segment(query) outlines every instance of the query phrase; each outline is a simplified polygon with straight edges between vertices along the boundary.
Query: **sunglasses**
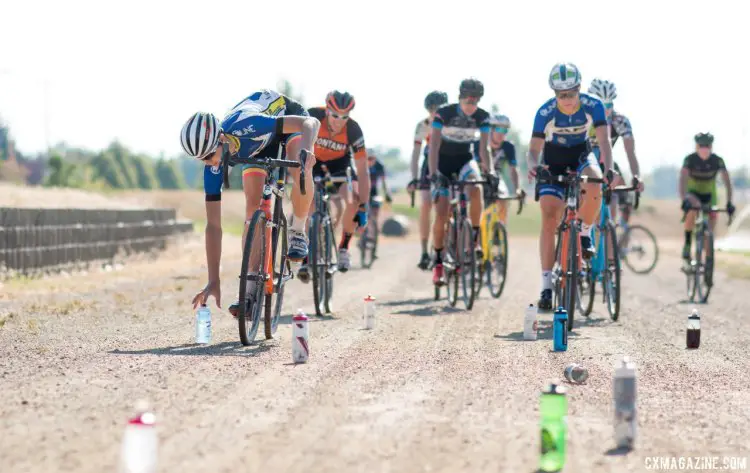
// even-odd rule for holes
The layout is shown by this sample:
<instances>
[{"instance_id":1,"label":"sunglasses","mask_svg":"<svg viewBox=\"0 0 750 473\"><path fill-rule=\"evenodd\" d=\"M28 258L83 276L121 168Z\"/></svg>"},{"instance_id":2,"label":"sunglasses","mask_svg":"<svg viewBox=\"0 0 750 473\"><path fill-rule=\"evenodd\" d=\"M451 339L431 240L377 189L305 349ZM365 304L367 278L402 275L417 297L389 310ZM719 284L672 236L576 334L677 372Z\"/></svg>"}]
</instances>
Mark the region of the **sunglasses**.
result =
<instances>
[{"instance_id":1,"label":"sunglasses","mask_svg":"<svg viewBox=\"0 0 750 473\"><path fill-rule=\"evenodd\" d=\"M467 104L474 105L478 104L478 103L480 99L479 97L466 96L468 97L462 97L466 102Z\"/></svg>"},{"instance_id":2,"label":"sunglasses","mask_svg":"<svg viewBox=\"0 0 750 473\"><path fill-rule=\"evenodd\" d=\"M560 92L556 92L556 97L563 100L568 99L572 99L577 97L579 92L577 91L579 90L574 90L572 91Z\"/></svg>"},{"instance_id":3,"label":"sunglasses","mask_svg":"<svg viewBox=\"0 0 750 473\"><path fill-rule=\"evenodd\" d=\"M199 161L206 161L210 159L221 145L221 143L219 142L217 142L216 146L203 157L199 159L201 160Z\"/></svg>"},{"instance_id":4,"label":"sunglasses","mask_svg":"<svg viewBox=\"0 0 750 473\"><path fill-rule=\"evenodd\" d=\"M705 144L699 144L698 147L700 148L704 148L708 149L711 148L711 145Z\"/></svg>"},{"instance_id":5,"label":"sunglasses","mask_svg":"<svg viewBox=\"0 0 750 473\"><path fill-rule=\"evenodd\" d=\"M508 130L508 128L496 127L495 127L493 131L496 133L498 133L507 134Z\"/></svg>"},{"instance_id":6,"label":"sunglasses","mask_svg":"<svg viewBox=\"0 0 750 473\"><path fill-rule=\"evenodd\" d=\"M613 109L613 103L604 103L604 105L605 109L609 110Z\"/></svg>"},{"instance_id":7,"label":"sunglasses","mask_svg":"<svg viewBox=\"0 0 750 473\"><path fill-rule=\"evenodd\" d=\"M328 111L331 116L336 119L338 119L345 120L349 118L349 115L340 115L329 109Z\"/></svg>"}]
</instances>

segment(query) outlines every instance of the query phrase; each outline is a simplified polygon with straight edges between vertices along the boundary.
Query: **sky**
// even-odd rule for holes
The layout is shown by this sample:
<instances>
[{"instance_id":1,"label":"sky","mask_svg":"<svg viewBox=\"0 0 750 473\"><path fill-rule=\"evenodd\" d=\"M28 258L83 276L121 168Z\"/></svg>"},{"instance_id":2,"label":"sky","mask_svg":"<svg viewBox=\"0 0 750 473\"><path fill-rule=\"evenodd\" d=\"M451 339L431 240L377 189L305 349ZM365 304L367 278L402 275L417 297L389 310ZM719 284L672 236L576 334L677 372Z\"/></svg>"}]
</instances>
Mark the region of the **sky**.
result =
<instances>
[{"instance_id":1,"label":"sky","mask_svg":"<svg viewBox=\"0 0 750 473\"><path fill-rule=\"evenodd\" d=\"M479 106L498 105L524 140L529 140L536 110L553 95L546 80L556 62L572 62L581 69L584 90L595 76L615 82L619 93L614 108L632 121L640 164L646 171L662 164L678 164L694 149L693 134L708 130L716 136L714 149L731 168L750 163L750 62L744 49L748 43L745 4L732 1L514 1L338 1L166 1L0 0L0 116L7 122L21 152L44 151L47 141L95 149L106 147L114 138L140 153L175 155L181 152L179 132L186 119L199 109L220 115L258 88L274 88L283 77L305 96L305 107L320 106L330 89L348 90L357 100L352 116L361 124L367 144L400 147L409 156L416 122L425 117L423 98L432 89L447 91L452 102L456 100L461 79L473 75L485 83L485 95ZM628 161L619 142L614 156L622 165Z\"/></svg>"}]
</instances>

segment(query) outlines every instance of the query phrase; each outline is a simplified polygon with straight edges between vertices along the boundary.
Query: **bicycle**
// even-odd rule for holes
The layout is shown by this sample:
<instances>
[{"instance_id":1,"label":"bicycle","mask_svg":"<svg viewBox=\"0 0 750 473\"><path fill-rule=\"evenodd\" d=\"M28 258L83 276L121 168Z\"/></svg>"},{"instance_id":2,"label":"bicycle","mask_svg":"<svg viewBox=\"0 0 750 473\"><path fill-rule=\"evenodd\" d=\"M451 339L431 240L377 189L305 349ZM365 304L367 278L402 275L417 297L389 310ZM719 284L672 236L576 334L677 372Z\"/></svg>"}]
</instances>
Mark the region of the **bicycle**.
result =
<instances>
[{"instance_id":1,"label":"bicycle","mask_svg":"<svg viewBox=\"0 0 750 473\"><path fill-rule=\"evenodd\" d=\"M586 308L581 311L584 316L589 316L593 309L597 283L601 281L602 289L602 300L606 305L612 321L618 320L620 311L621 266L620 261L620 252L613 249L619 248L615 226L612 221L609 206L612 193L635 192L635 200L634 209L639 208L640 194L637 186L626 187L622 186L611 188L605 185L600 214L599 224L594 226L594 233L593 237L596 244L596 253L593 259L588 263L584 262L584 269L586 276L578 292L582 302L584 294L588 293L588 302Z\"/></svg>"},{"instance_id":2,"label":"bicycle","mask_svg":"<svg viewBox=\"0 0 750 473\"><path fill-rule=\"evenodd\" d=\"M626 221L625 216L629 214L633 204L628 201L620 204L620 218L617 226L620 260L633 272L637 274L648 274L654 269L657 263L659 254L659 250L656 238L650 230L639 224L631 225Z\"/></svg>"},{"instance_id":3,"label":"bicycle","mask_svg":"<svg viewBox=\"0 0 750 473\"><path fill-rule=\"evenodd\" d=\"M450 194L450 209L451 215L445 243L445 256L443 263L446 281L446 291L449 303L453 308L458 302L459 276L461 280L462 298L467 310L471 310L476 296L476 278L478 270L476 262L476 249L474 244L473 231L471 223L467 213L467 204L468 198L463 190L465 186L482 184L488 181L455 180L456 174L447 184ZM439 300L441 284L435 284L435 300Z\"/></svg>"},{"instance_id":4,"label":"bicycle","mask_svg":"<svg viewBox=\"0 0 750 473\"><path fill-rule=\"evenodd\" d=\"M309 152L303 149L300 154L300 162L280 159L283 155L284 145L279 146L278 159L264 158L243 158L230 156L228 143L223 143L222 160L224 187L229 190L229 165L246 164L259 166L266 170L266 179L264 183L260 208L254 212L248 225L242 256L239 290L239 306L238 321L241 343L246 346L251 345L255 339L259 327L261 307L264 309L264 332L267 339L272 338L277 329L282 308L285 283L294 277L287 256L288 245L287 236L287 220L283 212L282 199L285 193L286 168L300 168L300 192L305 195L305 163ZM256 283L251 294L248 290L248 281ZM275 178L268 170L277 170ZM276 297L276 306L272 307L274 293ZM274 197L273 212L271 210L271 201ZM281 246L277 245L281 239Z\"/></svg>"},{"instance_id":5,"label":"bicycle","mask_svg":"<svg viewBox=\"0 0 750 473\"><path fill-rule=\"evenodd\" d=\"M333 275L337 272L338 258L334 230L332 223L330 204L330 197L335 191L335 183L346 183L351 197L352 185L351 168L347 167L345 176L332 176L324 164L320 167L325 173L323 177L317 176L313 179L315 187L315 210L311 218L309 227L310 243L310 255L308 259L308 266L312 274L313 292L316 315L321 316L332 311L331 301L333 293Z\"/></svg>"},{"instance_id":6,"label":"bicycle","mask_svg":"<svg viewBox=\"0 0 750 473\"><path fill-rule=\"evenodd\" d=\"M521 214L524 205L526 194L509 197L499 197L497 189L490 189L487 201L492 203L483 210L480 223L480 242L482 250L482 260L479 264L476 294L477 298L483 287L483 282L486 276L487 286L493 298L499 298L504 288L508 262L508 242L506 225L499 218L500 213L499 202L518 200L519 204L517 215ZM497 283L493 283L493 267L497 278Z\"/></svg>"},{"instance_id":7,"label":"bicycle","mask_svg":"<svg viewBox=\"0 0 750 473\"><path fill-rule=\"evenodd\" d=\"M369 269L377 258L376 253L380 228L376 221L374 219L367 224L368 225L364 232L359 236L358 243L358 247L360 251L360 258L362 269ZM373 203L382 205L383 199L381 196L377 195L370 198L370 208L373 209Z\"/></svg>"},{"instance_id":8,"label":"bicycle","mask_svg":"<svg viewBox=\"0 0 750 473\"><path fill-rule=\"evenodd\" d=\"M718 207L705 204L698 207L694 207L683 212L682 223L686 218L689 210L698 210L695 227L695 258L683 266L682 270L687 276L687 293L689 300L693 302L697 293L701 303L706 303L713 285L714 255L714 237L708 220L705 214L712 212L727 212L727 209L722 209ZM730 216L728 224L732 223L732 216Z\"/></svg>"},{"instance_id":9,"label":"bicycle","mask_svg":"<svg viewBox=\"0 0 750 473\"><path fill-rule=\"evenodd\" d=\"M552 276L554 287L554 307L563 307L568 313L568 331L572 331L573 327L575 309L579 306L579 293L577 287L583 274L578 270L582 267L583 259L580 249L580 232L581 220L575 217L579 206L580 184L585 183L603 184L606 180L598 178L593 178L573 172L566 175L552 176L546 168L538 166L535 190L535 201L539 201L539 184L548 183L552 184L557 183L564 185L564 200L566 204L566 209L556 230L556 238L555 261L552 272Z\"/></svg>"}]
</instances>

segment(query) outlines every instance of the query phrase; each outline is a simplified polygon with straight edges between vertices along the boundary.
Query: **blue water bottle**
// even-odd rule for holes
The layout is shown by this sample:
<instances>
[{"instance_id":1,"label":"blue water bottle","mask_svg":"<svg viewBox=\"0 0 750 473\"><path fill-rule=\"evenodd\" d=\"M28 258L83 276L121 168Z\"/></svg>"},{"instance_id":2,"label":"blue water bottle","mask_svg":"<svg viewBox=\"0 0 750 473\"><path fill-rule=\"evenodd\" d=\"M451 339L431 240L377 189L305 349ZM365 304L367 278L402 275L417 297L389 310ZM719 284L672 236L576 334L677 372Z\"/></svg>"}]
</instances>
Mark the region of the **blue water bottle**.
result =
<instances>
[{"instance_id":1,"label":"blue water bottle","mask_svg":"<svg viewBox=\"0 0 750 473\"><path fill-rule=\"evenodd\" d=\"M558 307L554 314L553 325L553 347L554 351L566 351L568 342L567 337L567 331L568 315L566 311L563 307Z\"/></svg>"}]
</instances>

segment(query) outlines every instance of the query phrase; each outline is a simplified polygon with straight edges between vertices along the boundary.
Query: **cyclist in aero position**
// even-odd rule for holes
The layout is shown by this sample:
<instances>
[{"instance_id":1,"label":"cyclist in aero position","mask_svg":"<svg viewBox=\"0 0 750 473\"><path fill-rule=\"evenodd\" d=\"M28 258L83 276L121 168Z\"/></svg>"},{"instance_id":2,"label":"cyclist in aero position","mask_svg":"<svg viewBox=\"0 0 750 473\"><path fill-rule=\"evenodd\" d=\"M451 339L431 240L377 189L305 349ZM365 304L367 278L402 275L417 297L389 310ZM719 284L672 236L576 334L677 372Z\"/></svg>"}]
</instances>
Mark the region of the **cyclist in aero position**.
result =
<instances>
[{"instance_id":1,"label":"cyclist in aero position","mask_svg":"<svg viewBox=\"0 0 750 473\"><path fill-rule=\"evenodd\" d=\"M644 191L644 186L639 177L640 175L639 163L635 153L635 142L632 127L628 118L614 110L613 102L617 95L615 84L609 81L596 78L591 81L588 93L597 97L603 102L607 119L610 124L609 130L612 148L616 143L618 138L622 137L623 146L626 152L634 185L638 185L640 193ZM591 127L589 137L593 151L603 171L604 169L596 135L595 128ZM613 192L610 205L610 214L612 219L616 221L617 213L617 203L618 195ZM622 176L616 176L612 182L612 186L625 185ZM623 212L623 219L627 224L630 216L629 212ZM613 160L613 168L619 175L621 172L618 165Z\"/></svg>"},{"instance_id":2,"label":"cyclist in aero position","mask_svg":"<svg viewBox=\"0 0 750 473\"><path fill-rule=\"evenodd\" d=\"M491 130L489 138L489 154L498 177L497 194L498 197L505 197L509 195L508 188L502 176L504 170L507 165L509 170L509 174L513 188L516 194L520 195L524 192L519 185L519 177L517 167L516 153L515 146L511 142L506 140L506 136L511 126L508 116L498 114L491 116L490 120ZM498 202L500 212L499 219L504 225L507 224L507 215L508 201ZM481 158L479 154L480 142L476 141L474 144L474 157L478 162ZM490 194L485 186L485 208L492 204L488 199Z\"/></svg>"},{"instance_id":3,"label":"cyclist in aero position","mask_svg":"<svg viewBox=\"0 0 750 473\"><path fill-rule=\"evenodd\" d=\"M424 106L428 113L428 117L420 121L416 126L411 165L412 180L409 184L407 189L411 194L418 189L421 194L420 223L419 227L422 251L418 267L423 270L429 269L430 261L428 246L430 231L432 201L430 193L430 183L428 179L428 155L431 125L438 108L449 102L446 92L432 91L425 97ZM423 142L427 142L424 151L424 158L420 168L419 163L419 157Z\"/></svg>"},{"instance_id":4,"label":"cyclist in aero position","mask_svg":"<svg viewBox=\"0 0 750 473\"><path fill-rule=\"evenodd\" d=\"M355 168L352 173L353 191L350 202L345 204L343 215L343 235L339 245L338 269L343 272L349 271L351 265L348 247L352 236L357 227L364 228L367 224L367 205L370 193L370 181L366 150L362 131L358 123L349 116L355 105L354 97L348 93L335 90L328 93L325 107L316 107L308 109L309 115L321 121L320 130L315 144L316 162L312 170L313 176L325 176L322 165L326 166L331 175L342 175L351 164L354 157ZM309 282L310 276L306 259L298 272L298 276L302 282ZM343 197L349 191L339 183L334 184L338 194ZM309 209L310 216L316 210L312 204Z\"/></svg>"},{"instance_id":5,"label":"cyclist in aero position","mask_svg":"<svg viewBox=\"0 0 750 473\"><path fill-rule=\"evenodd\" d=\"M370 204L368 220L368 227L366 231L375 231L379 224L379 213L381 202L378 196L378 183L382 183L382 188L385 200L388 204L392 202L392 197L388 188L386 180L386 169L382 162L379 160L372 150L367 150L370 181ZM373 259L376 258L376 249L373 249Z\"/></svg>"},{"instance_id":6,"label":"cyclist in aero position","mask_svg":"<svg viewBox=\"0 0 750 473\"><path fill-rule=\"evenodd\" d=\"M529 149L529 182L536 178L540 155L543 151L543 166L553 175L564 175L568 169L590 177L602 179L602 172L590 150L588 136L589 129L593 124L600 147L606 178L612 180L612 158L604 106L598 98L580 93L581 75L577 67L569 62L554 65L549 76L549 84L556 96L544 103L536 114ZM563 186L542 183L539 188L542 223L540 239L540 255L542 270L542 290L538 306L540 310L552 310L552 271L555 260L555 231L565 209ZM591 258L595 251L590 233L600 208L601 185L584 182L581 187L581 204L577 218L582 219L581 234L581 245L584 257Z\"/></svg>"},{"instance_id":7,"label":"cyclist in aero position","mask_svg":"<svg viewBox=\"0 0 750 473\"><path fill-rule=\"evenodd\" d=\"M722 179L727 192L727 212L731 218L735 210L732 200L733 191L730 176L723 159L712 152L714 137L711 133L700 133L694 136L696 144L696 151L685 158L680 172L679 183L679 191L682 202L681 207L683 211L689 211L685 220L685 240L682 253L683 260L690 260L692 233L696 218L696 211L690 209L704 205L716 206L718 199L716 180L717 174L721 173ZM716 212L709 212L709 225L713 232L716 222Z\"/></svg>"},{"instance_id":8,"label":"cyclist in aero position","mask_svg":"<svg viewBox=\"0 0 750 473\"><path fill-rule=\"evenodd\" d=\"M479 179L480 170L470 150L478 131L480 134L479 152L485 173L494 178L493 166L488 154L489 113L477 106L484 93L484 86L478 79L470 78L462 81L459 90L459 102L443 106L436 113L433 119L428 158L430 178L433 184L432 196L436 203L436 216L433 228L433 237L435 252L435 265L433 269L433 283L437 285L445 284L442 255L445 235L450 212L448 197L450 193L445 181L456 173L459 180L474 181ZM476 185L465 188L470 197L470 217L473 229L474 243L477 244L482 208L481 186Z\"/></svg>"},{"instance_id":9,"label":"cyclist in aero position","mask_svg":"<svg viewBox=\"0 0 750 473\"><path fill-rule=\"evenodd\" d=\"M279 147L285 147L286 159L299 161L302 151L307 153L305 180L307 189L312 189L312 181L309 170L313 167L315 160L311 152L320 126L318 120L309 116L301 104L272 90L264 89L253 93L232 108L221 123L210 113L198 112L188 119L181 130L181 144L187 154L204 162L204 184L207 222L206 229L206 255L208 271L208 284L192 298L194 308L199 304L205 304L209 296L213 296L220 308L220 287L219 268L222 245L221 210L221 193L223 180L222 155L222 144L227 142L230 155L239 157L278 158ZM307 256L308 245L305 233L305 221L313 193L301 194L299 186L295 185L292 191L293 218L288 231L288 258L297 262ZM263 169L243 164L242 174L244 191L246 199L246 219L250 219L253 214L260 206L266 173ZM295 181L299 182L299 169L289 169ZM235 316L239 307L235 302L229 309ZM243 234L243 247L247 229L246 225Z\"/></svg>"}]
</instances>

